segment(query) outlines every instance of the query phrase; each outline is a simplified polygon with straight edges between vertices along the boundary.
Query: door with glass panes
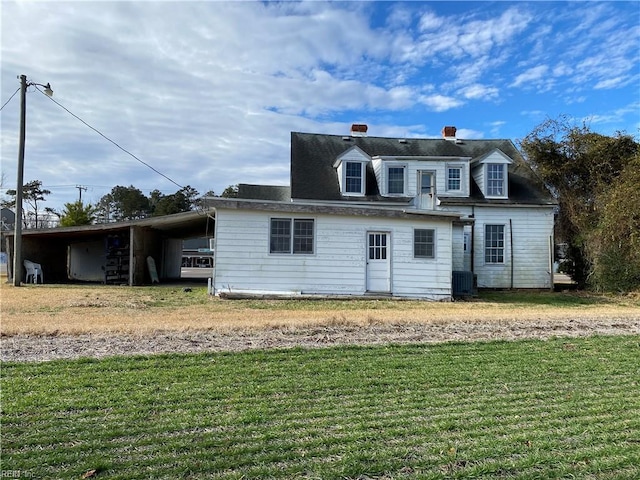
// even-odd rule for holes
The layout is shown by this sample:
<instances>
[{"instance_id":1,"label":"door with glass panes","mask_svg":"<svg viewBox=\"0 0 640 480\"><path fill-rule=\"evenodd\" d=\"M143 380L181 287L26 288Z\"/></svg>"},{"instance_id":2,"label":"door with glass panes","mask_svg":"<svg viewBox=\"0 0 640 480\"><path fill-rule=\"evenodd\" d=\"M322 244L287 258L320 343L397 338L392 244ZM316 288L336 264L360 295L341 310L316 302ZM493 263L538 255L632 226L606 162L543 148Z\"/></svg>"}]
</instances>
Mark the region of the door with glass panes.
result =
<instances>
[{"instance_id":1,"label":"door with glass panes","mask_svg":"<svg viewBox=\"0 0 640 480\"><path fill-rule=\"evenodd\" d=\"M383 292L387 293L391 291L390 282L390 241L389 243L390 236L389 232L383 232L371 231L367 233L367 272L366 287L368 292Z\"/></svg>"},{"instance_id":2,"label":"door with glass panes","mask_svg":"<svg viewBox=\"0 0 640 480\"><path fill-rule=\"evenodd\" d=\"M435 177L434 172L428 171L418 171L419 197L419 208L422 209L432 210L434 208L435 186Z\"/></svg>"}]
</instances>

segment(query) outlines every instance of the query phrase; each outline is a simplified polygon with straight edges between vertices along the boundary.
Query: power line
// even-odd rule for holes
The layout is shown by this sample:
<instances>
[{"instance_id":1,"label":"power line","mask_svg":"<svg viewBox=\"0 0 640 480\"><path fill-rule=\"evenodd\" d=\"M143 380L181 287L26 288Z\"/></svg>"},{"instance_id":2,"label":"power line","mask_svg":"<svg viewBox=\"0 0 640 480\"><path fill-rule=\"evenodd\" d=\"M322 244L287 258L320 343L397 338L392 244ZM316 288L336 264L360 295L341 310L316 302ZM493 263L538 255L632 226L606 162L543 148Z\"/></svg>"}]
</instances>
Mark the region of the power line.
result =
<instances>
[{"instance_id":1,"label":"power line","mask_svg":"<svg viewBox=\"0 0 640 480\"><path fill-rule=\"evenodd\" d=\"M18 92L19 90L20 92L20 86L11 96L2 106L0 109L0 112L5 107Z\"/></svg>"},{"instance_id":2,"label":"power line","mask_svg":"<svg viewBox=\"0 0 640 480\"><path fill-rule=\"evenodd\" d=\"M43 92L36 86L36 90L37 90L48 98L53 102L82 123L124 152L129 155L133 158L153 171L168 180L182 189L184 187L169 177L150 165L145 162L132 153L121 146L85 121L54 99Z\"/></svg>"}]
</instances>

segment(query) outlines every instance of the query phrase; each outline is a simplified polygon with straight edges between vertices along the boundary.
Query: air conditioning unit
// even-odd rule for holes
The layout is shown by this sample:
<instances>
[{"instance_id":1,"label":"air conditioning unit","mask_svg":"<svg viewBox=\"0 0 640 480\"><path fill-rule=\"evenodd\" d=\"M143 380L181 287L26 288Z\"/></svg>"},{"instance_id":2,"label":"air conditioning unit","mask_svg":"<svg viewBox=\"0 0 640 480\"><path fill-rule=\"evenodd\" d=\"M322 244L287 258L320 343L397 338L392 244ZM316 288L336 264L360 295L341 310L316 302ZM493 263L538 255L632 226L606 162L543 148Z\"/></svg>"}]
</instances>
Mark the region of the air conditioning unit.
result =
<instances>
[{"instance_id":1,"label":"air conditioning unit","mask_svg":"<svg viewBox=\"0 0 640 480\"><path fill-rule=\"evenodd\" d=\"M452 289L454 298L473 296L477 295L477 276L471 271L452 271Z\"/></svg>"}]
</instances>

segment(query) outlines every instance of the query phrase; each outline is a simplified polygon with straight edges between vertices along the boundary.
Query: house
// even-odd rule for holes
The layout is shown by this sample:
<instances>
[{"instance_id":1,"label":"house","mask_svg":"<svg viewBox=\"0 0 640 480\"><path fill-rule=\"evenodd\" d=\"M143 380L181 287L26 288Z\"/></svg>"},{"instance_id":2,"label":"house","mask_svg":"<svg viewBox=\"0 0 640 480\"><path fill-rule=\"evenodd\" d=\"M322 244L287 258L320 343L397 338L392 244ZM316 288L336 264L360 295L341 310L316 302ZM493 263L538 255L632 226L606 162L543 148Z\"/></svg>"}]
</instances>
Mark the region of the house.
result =
<instances>
[{"instance_id":1,"label":"house","mask_svg":"<svg viewBox=\"0 0 640 480\"><path fill-rule=\"evenodd\" d=\"M291 187L267 187L240 185L237 199L211 199L208 205L215 210L215 267L211 289L217 294L229 292L324 295L380 295L437 300L451 299L455 277L476 279L478 288L523 289L545 289L553 287L552 258L555 202L510 140L467 140L456 137L456 127L445 127L439 139L368 137L366 125L353 125L350 135L291 133Z\"/></svg>"},{"instance_id":2,"label":"house","mask_svg":"<svg viewBox=\"0 0 640 480\"><path fill-rule=\"evenodd\" d=\"M455 275L475 279L480 288L552 288L552 262L555 201L531 170L511 140L467 140L456 137L456 127L445 127L439 139L389 138L367 136L367 125L355 124L350 135L291 133L291 187L268 187L240 185L237 199L211 199L208 205L215 210L215 266L211 289L217 294L233 292L311 295L381 295L438 300L452 299Z\"/></svg>"}]
</instances>

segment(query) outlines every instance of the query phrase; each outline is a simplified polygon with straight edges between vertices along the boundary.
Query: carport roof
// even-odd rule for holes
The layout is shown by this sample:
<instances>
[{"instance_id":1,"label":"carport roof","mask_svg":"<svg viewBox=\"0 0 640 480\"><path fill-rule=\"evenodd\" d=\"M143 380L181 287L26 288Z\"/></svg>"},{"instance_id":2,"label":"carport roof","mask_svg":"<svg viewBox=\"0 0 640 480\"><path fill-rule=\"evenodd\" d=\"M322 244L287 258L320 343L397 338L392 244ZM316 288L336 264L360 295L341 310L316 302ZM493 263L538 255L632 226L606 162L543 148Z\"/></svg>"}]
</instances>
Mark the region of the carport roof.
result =
<instances>
[{"instance_id":1,"label":"carport roof","mask_svg":"<svg viewBox=\"0 0 640 480\"><path fill-rule=\"evenodd\" d=\"M26 229L22 231L22 236L45 237L55 236L60 238L69 237L78 237L94 235L98 233L122 232L132 227L148 228L162 232L167 236L173 238L187 238L206 235L213 230L214 209L201 209L170 215L120 222L70 227L62 227L43 229ZM12 236L14 232L8 232L8 236Z\"/></svg>"}]
</instances>

